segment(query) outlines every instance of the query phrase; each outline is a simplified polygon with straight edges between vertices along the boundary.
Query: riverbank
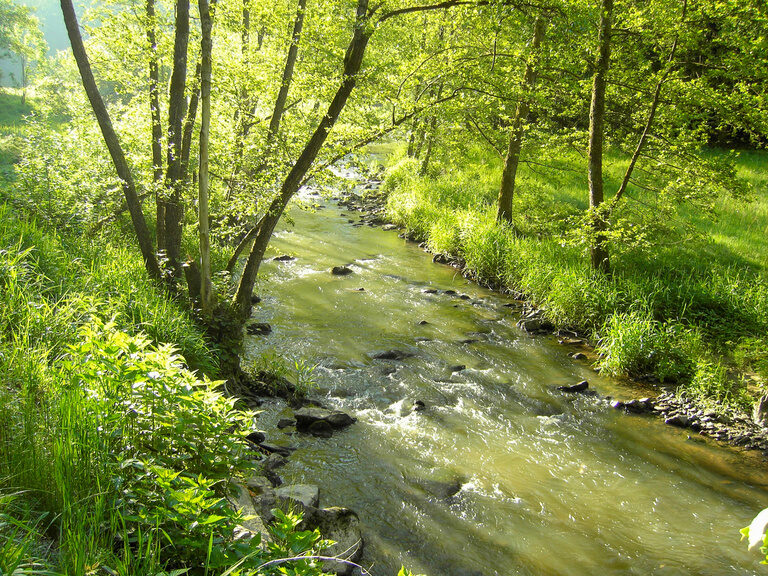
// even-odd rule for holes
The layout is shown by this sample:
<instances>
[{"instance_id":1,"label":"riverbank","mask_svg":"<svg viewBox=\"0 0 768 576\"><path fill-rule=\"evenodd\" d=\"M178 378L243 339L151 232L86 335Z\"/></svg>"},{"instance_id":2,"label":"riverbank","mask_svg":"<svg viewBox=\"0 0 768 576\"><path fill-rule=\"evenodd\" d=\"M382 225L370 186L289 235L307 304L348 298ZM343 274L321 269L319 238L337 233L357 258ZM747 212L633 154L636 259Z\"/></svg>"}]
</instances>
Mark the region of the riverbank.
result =
<instances>
[{"instance_id":1,"label":"riverbank","mask_svg":"<svg viewBox=\"0 0 768 576\"><path fill-rule=\"evenodd\" d=\"M383 182L378 176L363 186L360 194L348 193L339 201L340 205L364 214L358 223L401 230L400 236L416 243L425 250L434 254L433 261L454 267L466 277L492 289L513 295L519 302L520 327L533 335L555 335L562 344L578 344L588 347L588 354L577 351L569 355L576 361L588 361L599 371L610 375L628 377L656 389L656 397L611 402L614 407L635 414L656 414L668 424L741 448L762 451L768 456L768 438L763 411L753 407L763 393L763 375L752 372L748 376L726 371L718 361L713 359L714 347L705 347L697 333L695 346L690 345L691 329L681 322L647 320L638 333L621 321L622 316L609 308L602 311L590 307L579 314L597 317L593 323L569 322L568 318L552 314L552 307L562 303L533 295L503 279L499 265L510 257L512 237L511 230L486 220L480 232L491 236L486 242L496 244L485 248L496 252L496 267L491 263L485 268L478 266L478 254L474 254L471 236L477 229L462 230L456 221L455 234L467 234L452 250L438 251L439 235L444 229L433 222L419 220L438 207L414 199L413 191L404 188L412 185L423 191L429 186L424 182L417 183L414 173L402 180L402 165L395 165L387 174ZM582 289L581 304L586 305L600 297L600 278L593 275ZM563 282L551 268L546 271L553 282ZM561 273L574 282L580 280L569 269ZM607 317L600 328L595 328L600 311ZM451 212L443 205L441 213L444 218ZM713 378L709 368L719 380L713 382L701 382ZM623 368L628 360L634 362L631 369ZM663 344L673 350L659 350ZM628 353L620 348L633 348ZM675 366L671 373L663 372ZM533 283L542 281L532 277Z\"/></svg>"},{"instance_id":2,"label":"riverbank","mask_svg":"<svg viewBox=\"0 0 768 576\"><path fill-rule=\"evenodd\" d=\"M179 568L219 573L238 563L247 573L269 574L278 568L258 570L258 565L290 556L320 553L324 548L318 531L306 531L297 515L279 515L263 532L270 542L268 549L238 504L243 494L229 484L234 477L246 481L261 474L262 451L247 438L259 429L255 413L234 408L235 399L223 396L219 383L210 379L217 371L216 348L185 307L146 277L140 255L107 234L97 239L65 236L27 221L6 206L0 205L0 407L0 568L0 573L90 574L94 572L142 576ZM308 560L293 564L299 575L320 574L321 562Z\"/></svg>"}]
</instances>

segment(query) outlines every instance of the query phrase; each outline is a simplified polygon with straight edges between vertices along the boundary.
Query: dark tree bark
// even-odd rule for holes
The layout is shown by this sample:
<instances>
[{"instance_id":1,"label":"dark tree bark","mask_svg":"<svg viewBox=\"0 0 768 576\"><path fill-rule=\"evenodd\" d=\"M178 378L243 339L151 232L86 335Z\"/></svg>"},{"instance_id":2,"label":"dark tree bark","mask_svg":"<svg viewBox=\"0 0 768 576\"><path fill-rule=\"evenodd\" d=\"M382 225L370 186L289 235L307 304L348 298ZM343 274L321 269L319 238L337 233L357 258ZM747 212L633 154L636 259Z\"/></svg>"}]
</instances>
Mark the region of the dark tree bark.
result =
<instances>
[{"instance_id":1,"label":"dark tree bark","mask_svg":"<svg viewBox=\"0 0 768 576\"><path fill-rule=\"evenodd\" d=\"M155 252L130 170L118 138L103 100L98 90L83 43L72 0L60 0L63 16L75 59L80 73L83 85L113 162L116 171L122 183L122 188L146 268L151 277L160 278L160 272Z\"/></svg>"},{"instance_id":2,"label":"dark tree bark","mask_svg":"<svg viewBox=\"0 0 768 576\"><path fill-rule=\"evenodd\" d=\"M150 51L149 66L149 93L151 120L153 179L156 192L156 235L159 243L164 243L165 234L164 230L165 206L160 189L163 178L162 131L161 113L159 102L159 72L157 51L155 9L154 0L147 0L146 5L147 29L147 39Z\"/></svg>"},{"instance_id":3,"label":"dark tree bark","mask_svg":"<svg viewBox=\"0 0 768 576\"><path fill-rule=\"evenodd\" d=\"M298 190L305 175L316 158L330 131L335 124L355 86L367 45L373 30L367 27L368 0L358 0L353 36L345 54L342 81L328 109L282 184L279 194L271 204L264 218L247 259L234 300L235 305L240 317L245 319L250 313L251 297L260 265L275 227L290 200Z\"/></svg>"},{"instance_id":4,"label":"dark tree bark","mask_svg":"<svg viewBox=\"0 0 768 576\"><path fill-rule=\"evenodd\" d=\"M598 44L598 56L595 64L590 114L588 162L589 196L594 238L590 250L591 265L595 269L607 274L610 270L610 263L606 243L607 220L601 206L604 200L603 159L606 78L610 63L610 57L613 11L613 0L602 0L600 14Z\"/></svg>"},{"instance_id":5,"label":"dark tree bark","mask_svg":"<svg viewBox=\"0 0 768 576\"><path fill-rule=\"evenodd\" d=\"M543 18L538 17L534 24L534 31L528 61L525 68L521 98L517 105L510 135L507 153L505 159L498 199L497 221L502 222L512 223L512 209L514 196L516 176L519 163L526 123L530 112L530 100L535 88L537 59L539 48L545 32L546 24Z\"/></svg>"},{"instance_id":6,"label":"dark tree bark","mask_svg":"<svg viewBox=\"0 0 768 576\"><path fill-rule=\"evenodd\" d=\"M170 85L169 100L168 143L168 156L165 183L166 202L165 209L165 245L158 248L165 250L174 280L180 278L182 273L181 248L183 209L181 196L183 186L182 173L182 124L186 109L185 90L186 86L187 53L189 34L189 0L176 0L176 11L174 53L174 62Z\"/></svg>"}]
</instances>

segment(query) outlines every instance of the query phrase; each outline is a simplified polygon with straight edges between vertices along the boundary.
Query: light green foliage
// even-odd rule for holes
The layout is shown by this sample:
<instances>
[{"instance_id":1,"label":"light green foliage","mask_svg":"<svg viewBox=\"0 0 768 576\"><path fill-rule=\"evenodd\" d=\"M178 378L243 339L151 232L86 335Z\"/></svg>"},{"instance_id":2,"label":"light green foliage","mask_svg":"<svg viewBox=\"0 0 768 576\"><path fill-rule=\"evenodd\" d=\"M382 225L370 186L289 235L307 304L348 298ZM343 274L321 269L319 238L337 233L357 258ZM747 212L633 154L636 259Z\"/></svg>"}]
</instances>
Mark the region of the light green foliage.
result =
<instances>
[{"instance_id":1,"label":"light green foliage","mask_svg":"<svg viewBox=\"0 0 768 576\"><path fill-rule=\"evenodd\" d=\"M292 358L286 355L280 355L274 350L270 349L261 353L256 360L254 367L255 372L267 375L272 378L267 382L279 387L284 379L288 380L293 386L293 395L297 398L304 398L316 385L313 374L318 365L307 362L304 358ZM285 390L274 390L277 394L285 393Z\"/></svg>"},{"instance_id":2,"label":"light green foliage","mask_svg":"<svg viewBox=\"0 0 768 576\"><path fill-rule=\"evenodd\" d=\"M413 173L413 162L393 164L387 209L390 219L412 231L434 251L448 253L465 261L468 271L481 282L506 285L524 293L559 326L573 328L593 337L599 344L602 368L613 374L651 375L661 380L682 383L693 392L737 404L744 404L740 372L756 372L766 379L765 335L768 330L768 284L763 266L768 256L761 243L746 245L737 224L748 214L743 199L720 200L715 206L719 218L714 222L697 212L673 211L674 226L644 228L647 242L628 242L619 253L612 277L594 273L586 266L581 243L573 241L560 216L581 208L579 192L587 187L582 177L560 172L554 180L532 168L521 167L514 230L494 222L494 190L491 185L498 177L500 166L488 161L488 155L471 148L454 169L452 161L438 178L417 178ZM737 167L757 185L752 209L761 214L766 200L766 189L752 154ZM722 355L730 370L699 370L698 359L707 359L711 354ZM744 227L744 234L753 235L761 220ZM567 154L560 161L571 166Z\"/></svg>"},{"instance_id":3,"label":"light green foliage","mask_svg":"<svg viewBox=\"0 0 768 576\"><path fill-rule=\"evenodd\" d=\"M0 0L0 59L8 59L18 62L21 68L19 76L12 79L24 89L28 83L29 69L31 62L43 60L46 49L46 45L39 24L39 20L34 14L33 9L10 0Z\"/></svg>"}]
</instances>

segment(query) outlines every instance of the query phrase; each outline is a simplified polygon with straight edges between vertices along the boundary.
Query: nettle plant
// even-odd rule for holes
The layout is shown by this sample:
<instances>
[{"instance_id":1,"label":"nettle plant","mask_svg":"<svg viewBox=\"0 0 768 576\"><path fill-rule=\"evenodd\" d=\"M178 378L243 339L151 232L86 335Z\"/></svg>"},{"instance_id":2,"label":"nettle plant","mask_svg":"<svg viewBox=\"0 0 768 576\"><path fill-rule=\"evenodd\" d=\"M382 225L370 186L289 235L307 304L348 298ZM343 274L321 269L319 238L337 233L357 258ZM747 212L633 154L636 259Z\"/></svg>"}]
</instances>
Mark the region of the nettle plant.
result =
<instances>
[{"instance_id":1,"label":"nettle plant","mask_svg":"<svg viewBox=\"0 0 768 576\"><path fill-rule=\"evenodd\" d=\"M96 467L107 479L120 518L122 537L128 540L154 531L168 544L164 556L188 566L203 563L209 566L223 566L247 553L248 544L236 545L234 529L242 521L242 515L227 504L226 495L231 478L254 467L253 453L248 450L244 437L252 428L252 417L234 408L235 399L227 398L215 389L221 383L199 378L184 367L181 358L170 345L152 349L148 339L116 330L113 325L95 322L80 329L80 342L73 346L63 371L70 393L82 394L89 421L98 426L91 436L94 450L104 461Z\"/></svg>"}]
</instances>

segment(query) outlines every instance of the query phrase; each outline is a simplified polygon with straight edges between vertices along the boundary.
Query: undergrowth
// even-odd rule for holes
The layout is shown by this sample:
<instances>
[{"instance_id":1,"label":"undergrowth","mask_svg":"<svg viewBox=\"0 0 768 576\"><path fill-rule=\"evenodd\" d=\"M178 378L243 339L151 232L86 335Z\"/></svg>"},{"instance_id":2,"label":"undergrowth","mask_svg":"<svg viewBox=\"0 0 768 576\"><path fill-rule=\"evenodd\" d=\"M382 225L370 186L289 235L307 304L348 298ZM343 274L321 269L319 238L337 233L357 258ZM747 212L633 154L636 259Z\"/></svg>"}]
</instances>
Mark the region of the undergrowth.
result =
<instances>
[{"instance_id":1,"label":"undergrowth","mask_svg":"<svg viewBox=\"0 0 768 576\"><path fill-rule=\"evenodd\" d=\"M226 398L204 373L215 370L215 356L197 327L180 306L145 278L139 255L104 241L99 249L81 240L66 239L17 218L6 206L0 209L0 549L0 574L111 574L143 576L165 574L278 574L281 567L259 568L274 558L315 555L326 545L319 533L298 530L300 518L291 514L278 515L270 548L261 547L259 537L239 529L244 516L229 504L233 479L252 473L258 458L243 439L255 427L253 415L234 409L234 398ZM320 562L309 559L292 563L293 574L320 575Z\"/></svg>"},{"instance_id":2,"label":"undergrowth","mask_svg":"<svg viewBox=\"0 0 768 576\"><path fill-rule=\"evenodd\" d=\"M484 283L520 290L559 327L574 329L596 341L602 369L611 374L647 377L678 385L702 397L747 407L751 395L760 393L768 380L768 276L763 264L768 261L768 249L763 242L749 243L756 230L765 226L765 218L751 218L743 229L735 225L748 211L764 216L768 200L768 187L758 168L766 159L756 153L745 154L738 171L754 184L754 199L722 198L715 205L716 220L682 209L670 216L671 225L642 227L625 216L624 225L631 235L612 243L613 275L607 276L591 271L585 245L573 230L586 206L586 178L577 162L570 170L547 173L529 166L520 168L513 225L496 222L495 204L501 165L485 153L471 148L459 163L448 161L427 177L417 177L417 160L393 156L383 187L389 194L387 209L389 218L426 243L431 251L451 255L465 262L467 274ZM621 161L613 160L613 171L620 175ZM618 175L609 172L608 181Z\"/></svg>"}]
</instances>

